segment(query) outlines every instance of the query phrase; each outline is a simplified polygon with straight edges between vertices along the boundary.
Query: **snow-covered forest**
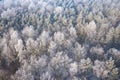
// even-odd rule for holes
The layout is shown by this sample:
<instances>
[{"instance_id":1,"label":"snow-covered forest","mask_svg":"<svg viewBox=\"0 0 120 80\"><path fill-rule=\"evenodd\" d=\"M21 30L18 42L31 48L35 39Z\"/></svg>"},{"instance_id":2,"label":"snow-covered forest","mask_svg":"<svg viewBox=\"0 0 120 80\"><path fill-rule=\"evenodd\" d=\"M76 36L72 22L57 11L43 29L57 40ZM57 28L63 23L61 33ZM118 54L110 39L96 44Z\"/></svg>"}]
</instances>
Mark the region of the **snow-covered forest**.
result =
<instances>
[{"instance_id":1,"label":"snow-covered forest","mask_svg":"<svg viewBox=\"0 0 120 80\"><path fill-rule=\"evenodd\" d=\"M1 0L0 3L0 80L120 80L120 0Z\"/></svg>"}]
</instances>

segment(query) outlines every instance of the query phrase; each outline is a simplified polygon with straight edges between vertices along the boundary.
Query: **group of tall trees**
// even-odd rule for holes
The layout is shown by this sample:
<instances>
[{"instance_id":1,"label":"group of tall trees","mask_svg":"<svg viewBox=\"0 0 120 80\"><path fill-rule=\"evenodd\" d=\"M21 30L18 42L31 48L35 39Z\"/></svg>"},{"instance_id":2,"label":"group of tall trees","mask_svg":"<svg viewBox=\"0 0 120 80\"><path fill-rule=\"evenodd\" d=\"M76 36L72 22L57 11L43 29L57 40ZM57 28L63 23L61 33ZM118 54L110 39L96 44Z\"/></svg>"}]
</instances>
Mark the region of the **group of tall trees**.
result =
<instances>
[{"instance_id":1,"label":"group of tall trees","mask_svg":"<svg viewBox=\"0 0 120 80\"><path fill-rule=\"evenodd\" d=\"M120 0L4 0L4 3L0 4L0 80L119 80L120 78Z\"/></svg>"}]
</instances>

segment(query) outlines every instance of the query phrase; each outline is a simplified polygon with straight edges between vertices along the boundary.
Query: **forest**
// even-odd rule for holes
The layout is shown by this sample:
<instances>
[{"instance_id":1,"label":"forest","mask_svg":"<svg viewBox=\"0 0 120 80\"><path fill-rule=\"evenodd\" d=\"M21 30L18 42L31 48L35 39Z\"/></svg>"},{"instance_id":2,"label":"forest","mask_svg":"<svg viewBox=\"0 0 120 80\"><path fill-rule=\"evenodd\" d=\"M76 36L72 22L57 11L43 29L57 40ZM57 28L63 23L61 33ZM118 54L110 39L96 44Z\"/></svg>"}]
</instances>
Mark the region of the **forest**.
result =
<instances>
[{"instance_id":1,"label":"forest","mask_svg":"<svg viewBox=\"0 0 120 80\"><path fill-rule=\"evenodd\" d=\"M120 0L0 0L0 80L120 80Z\"/></svg>"}]
</instances>

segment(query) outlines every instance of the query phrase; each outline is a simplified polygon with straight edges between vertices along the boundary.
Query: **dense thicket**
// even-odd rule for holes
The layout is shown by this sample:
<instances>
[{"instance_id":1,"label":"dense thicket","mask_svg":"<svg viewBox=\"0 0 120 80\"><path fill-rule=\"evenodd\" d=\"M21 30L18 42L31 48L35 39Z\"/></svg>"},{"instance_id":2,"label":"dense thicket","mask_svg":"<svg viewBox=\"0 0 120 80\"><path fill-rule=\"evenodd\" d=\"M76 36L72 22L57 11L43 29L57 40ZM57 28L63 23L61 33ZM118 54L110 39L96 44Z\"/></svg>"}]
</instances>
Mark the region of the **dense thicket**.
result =
<instances>
[{"instance_id":1,"label":"dense thicket","mask_svg":"<svg viewBox=\"0 0 120 80\"><path fill-rule=\"evenodd\" d=\"M120 0L5 0L2 2L0 2L0 80L119 80L120 78Z\"/></svg>"}]
</instances>

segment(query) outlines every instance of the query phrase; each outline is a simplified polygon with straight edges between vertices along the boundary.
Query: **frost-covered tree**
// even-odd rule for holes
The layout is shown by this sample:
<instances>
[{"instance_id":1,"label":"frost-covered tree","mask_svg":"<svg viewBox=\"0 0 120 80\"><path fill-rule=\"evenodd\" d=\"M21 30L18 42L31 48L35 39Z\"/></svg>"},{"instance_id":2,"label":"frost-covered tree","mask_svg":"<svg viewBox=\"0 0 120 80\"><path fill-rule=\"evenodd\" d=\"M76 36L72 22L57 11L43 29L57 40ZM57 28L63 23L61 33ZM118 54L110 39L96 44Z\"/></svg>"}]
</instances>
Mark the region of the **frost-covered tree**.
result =
<instances>
[{"instance_id":1,"label":"frost-covered tree","mask_svg":"<svg viewBox=\"0 0 120 80\"><path fill-rule=\"evenodd\" d=\"M120 20L120 0L4 0L4 2L0 2L0 80L119 80L120 78L120 24L119 26Z\"/></svg>"}]
</instances>

